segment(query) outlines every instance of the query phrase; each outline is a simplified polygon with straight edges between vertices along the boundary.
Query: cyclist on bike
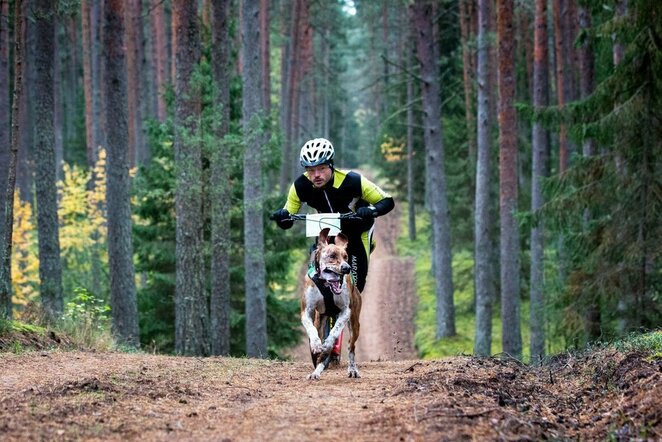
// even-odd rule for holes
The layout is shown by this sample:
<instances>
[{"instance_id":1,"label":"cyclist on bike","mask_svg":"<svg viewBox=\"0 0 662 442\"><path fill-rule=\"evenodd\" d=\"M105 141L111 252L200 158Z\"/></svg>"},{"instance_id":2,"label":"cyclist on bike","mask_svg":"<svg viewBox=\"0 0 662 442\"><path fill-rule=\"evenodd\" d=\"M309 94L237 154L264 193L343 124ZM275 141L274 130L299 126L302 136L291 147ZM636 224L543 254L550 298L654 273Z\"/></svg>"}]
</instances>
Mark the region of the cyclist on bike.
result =
<instances>
[{"instance_id":1,"label":"cyclist on bike","mask_svg":"<svg viewBox=\"0 0 662 442\"><path fill-rule=\"evenodd\" d=\"M348 255L352 276L359 291L363 291L367 277L369 256L374 246L373 235L374 217L386 214L394 208L394 201L392 197L375 184L356 172L334 169L333 162L335 152L331 142L323 138L316 138L306 142L300 150L300 162L306 171L294 181L290 188L285 206L273 213L272 217L282 229L290 229L294 222L288 219L291 214L298 213L303 203L317 210L318 213L346 213L351 211L356 213L357 219L341 219L341 230L348 238Z\"/></svg>"}]
</instances>

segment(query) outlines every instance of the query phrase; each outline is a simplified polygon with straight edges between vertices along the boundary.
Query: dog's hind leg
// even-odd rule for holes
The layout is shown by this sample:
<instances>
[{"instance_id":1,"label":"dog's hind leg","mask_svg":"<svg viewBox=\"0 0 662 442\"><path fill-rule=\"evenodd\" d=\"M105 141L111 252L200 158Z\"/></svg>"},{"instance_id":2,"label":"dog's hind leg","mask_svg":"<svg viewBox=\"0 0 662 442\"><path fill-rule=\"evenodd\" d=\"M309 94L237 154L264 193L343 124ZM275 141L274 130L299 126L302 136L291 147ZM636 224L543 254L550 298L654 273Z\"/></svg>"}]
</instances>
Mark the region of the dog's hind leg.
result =
<instances>
[{"instance_id":1,"label":"dog's hind leg","mask_svg":"<svg viewBox=\"0 0 662 442\"><path fill-rule=\"evenodd\" d=\"M353 378L360 378L360 374L355 359L355 348L360 332L360 324L359 319L361 307L361 300L358 296L358 302L355 301L352 307L349 323L349 334L348 357L348 377Z\"/></svg>"}]
</instances>

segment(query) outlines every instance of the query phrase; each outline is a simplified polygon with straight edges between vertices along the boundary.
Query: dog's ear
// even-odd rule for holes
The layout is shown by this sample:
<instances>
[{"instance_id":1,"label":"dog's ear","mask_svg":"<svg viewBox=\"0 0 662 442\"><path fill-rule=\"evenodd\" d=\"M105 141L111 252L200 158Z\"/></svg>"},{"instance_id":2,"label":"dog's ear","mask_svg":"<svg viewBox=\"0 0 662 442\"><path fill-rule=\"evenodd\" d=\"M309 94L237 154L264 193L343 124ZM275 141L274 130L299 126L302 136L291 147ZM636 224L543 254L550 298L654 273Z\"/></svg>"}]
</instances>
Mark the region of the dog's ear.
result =
<instances>
[{"instance_id":1,"label":"dog's ear","mask_svg":"<svg viewBox=\"0 0 662 442\"><path fill-rule=\"evenodd\" d=\"M348 238L346 235L342 233L338 233L335 238L334 243L336 245L340 247L346 248L348 243Z\"/></svg>"},{"instance_id":2,"label":"dog's ear","mask_svg":"<svg viewBox=\"0 0 662 442\"><path fill-rule=\"evenodd\" d=\"M328 236L330 229L331 228L325 228L320 231L320 233L318 237L318 246L324 246L328 244Z\"/></svg>"}]
</instances>

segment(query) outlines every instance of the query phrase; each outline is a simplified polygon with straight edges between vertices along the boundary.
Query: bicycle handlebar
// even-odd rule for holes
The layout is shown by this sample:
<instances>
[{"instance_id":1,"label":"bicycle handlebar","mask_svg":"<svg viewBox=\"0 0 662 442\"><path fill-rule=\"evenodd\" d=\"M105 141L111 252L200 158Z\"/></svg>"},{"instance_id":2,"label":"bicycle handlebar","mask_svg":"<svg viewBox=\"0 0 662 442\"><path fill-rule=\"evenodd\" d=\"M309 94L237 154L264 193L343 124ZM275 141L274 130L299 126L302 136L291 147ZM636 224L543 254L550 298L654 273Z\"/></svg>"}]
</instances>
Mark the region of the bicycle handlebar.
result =
<instances>
[{"instance_id":1,"label":"bicycle handlebar","mask_svg":"<svg viewBox=\"0 0 662 442\"><path fill-rule=\"evenodd\" d=\"M339 215L339 219L364 219L358 216L357 216L355 212L348 212L346 213L330 213L330 215ZM288 221L307 220L307 214L290 214L288 218L283 219L282 221ZM273 214L269 216L269 220L275 221L274 215ZM375 218L377 215L375 213Z\"/></svg>"}]
</instances>

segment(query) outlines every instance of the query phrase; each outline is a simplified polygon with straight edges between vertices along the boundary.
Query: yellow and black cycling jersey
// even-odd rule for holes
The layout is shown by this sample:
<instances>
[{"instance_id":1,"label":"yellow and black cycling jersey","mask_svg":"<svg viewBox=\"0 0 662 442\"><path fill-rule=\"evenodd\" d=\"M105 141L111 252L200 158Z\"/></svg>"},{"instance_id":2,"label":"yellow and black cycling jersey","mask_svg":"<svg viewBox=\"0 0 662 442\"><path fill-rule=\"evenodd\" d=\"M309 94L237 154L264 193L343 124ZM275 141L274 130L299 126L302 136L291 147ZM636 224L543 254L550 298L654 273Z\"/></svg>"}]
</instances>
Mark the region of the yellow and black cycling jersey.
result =
<instances>
[{"instance_id":1,"label":"yellow and black cycling jersey","mask_svg":"<svg viewBox=\"0 0 662 442\"><path fill-rule=\"evenodd\" d=\"M369 180L356 172L334 169L332 178L323 188L315 188L305 173L298 177L290 188L285 208L290 213L298 213L303 202L321 213L346 213L351 211L355 212L358 208L370 205L374 206L377 215L384 215L393 209L394 202L391 196ZM360 233L370 228L370 226L346 222L348 229L343 228L343 232L349 235Z\"/></svg>"},{"instance_id":2,"label":"yellow and black cycling jersey","mask_svg":"<svg viewBox=\"0 0 662 442\"><path fill-rule=\"evenodd\" d=\"M324 187L316 188L305 173L298 177L290 188L285 208L291 214L298 213L304 203L321 213L341 213L354 212L361 207L373 206L375 215L383 215L391 211L394 207L394 201L391 196L369 180L356 172L334 169L332 177ZM341 219L341 231L348 236L348 253L352 276L360 292L365 286L370 253L374 247L373 232L374 219L359 219ZM277 223L282 228L287 229L292 226L293 221L285 220Z\"/></svg>"}]
</instances>

